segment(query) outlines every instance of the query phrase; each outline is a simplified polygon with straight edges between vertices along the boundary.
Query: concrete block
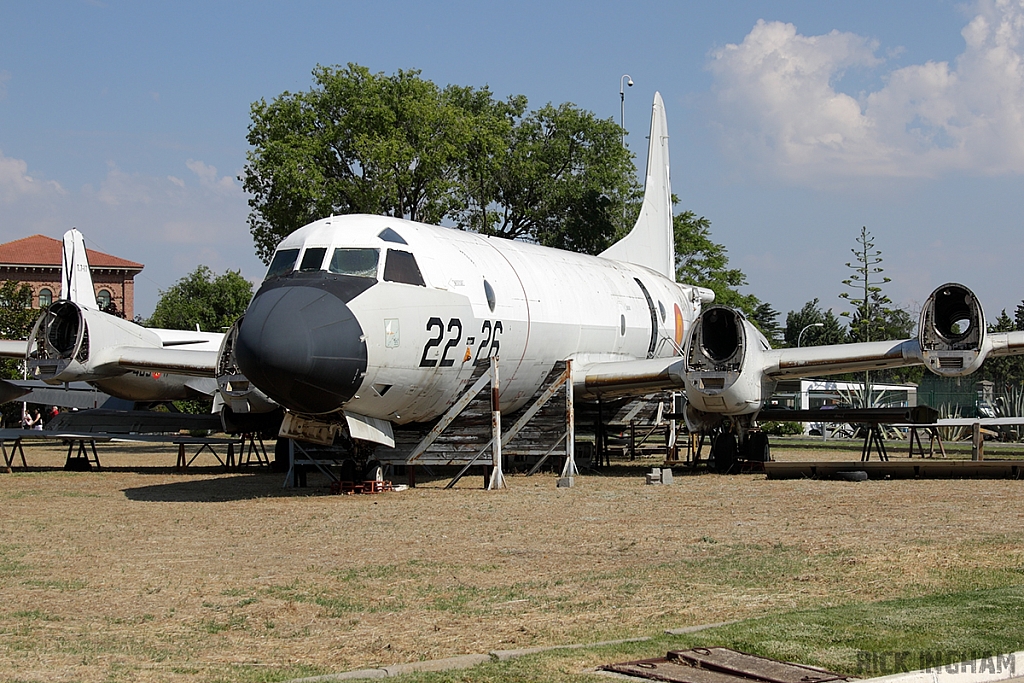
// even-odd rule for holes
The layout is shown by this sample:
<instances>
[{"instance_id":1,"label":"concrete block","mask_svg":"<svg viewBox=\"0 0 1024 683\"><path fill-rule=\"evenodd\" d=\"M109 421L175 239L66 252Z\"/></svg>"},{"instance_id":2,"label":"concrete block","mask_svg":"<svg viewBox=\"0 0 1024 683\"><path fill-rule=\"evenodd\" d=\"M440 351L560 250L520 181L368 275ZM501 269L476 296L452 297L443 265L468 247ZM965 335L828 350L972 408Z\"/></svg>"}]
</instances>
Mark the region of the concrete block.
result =
<instances>
[{"instance_id":1,"label":"concrete block","mask_svg":"<svg viewBox=\"0 0 1024 683\"><path fill-rule=\"evenodd\" d=\"M661 471L661 483L665 485L671 485L673 482L673 473L671 468L663 468Z\"/></svg>"},{"instance_id":2,"label":"concrete block","mask_svg":"<svg viewBox=\"0 0 1024 683\"><path fill-rule=\"evenodd\" d=\"M570 488L574 486L574 477L562 477L558 478L556 485L557 488Z\"/></svg>"}]
</instances>

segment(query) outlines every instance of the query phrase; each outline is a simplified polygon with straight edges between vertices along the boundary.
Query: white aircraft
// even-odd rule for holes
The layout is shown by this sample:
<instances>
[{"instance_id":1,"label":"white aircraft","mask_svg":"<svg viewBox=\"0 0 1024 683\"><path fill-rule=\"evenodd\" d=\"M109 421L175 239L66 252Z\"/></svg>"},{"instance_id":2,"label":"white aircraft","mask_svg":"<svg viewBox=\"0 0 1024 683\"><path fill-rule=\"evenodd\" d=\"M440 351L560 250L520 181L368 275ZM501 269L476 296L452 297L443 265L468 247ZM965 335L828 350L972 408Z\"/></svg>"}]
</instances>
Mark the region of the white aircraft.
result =
<instances>
[{"instance_id":1,"label":"white aircraft","mask_svg":"<svg viewBox=\"0 0 1024 683\"><path fill-rule=\"evenodd\" d=\"M503 379L499 398L502 411L515 411L532 397L557 361L572 359L574 391L583 399L641 394L666 389L685 390L690 429L718 433L715 456L731 461L740 445L754 453L768 445L763 436L747 439L756 416L781 378L842 373L923 363L939 375L963 375L974 371L988 355L1024 353L1024 332L986 333L984 312L971 291L958 283L944 285L931 294L922 311L918 339L791 349L771 349L766 339L740 312L712 304L712 291L675 282L667 127L662 99L655 94L644 199L637 223L627 236L596 257L381 216L334 216L317 221L284 238L275 253L265 280L243 317L221 341L221 335L148 330L72 302L58 302L39 320L28 352L31 370L56 382L85 378L109 391L130 372L166 372L218 378L224 403L239 412L260 412L280 405L288 412L284 434L345 433L356 439L393 447L393 426L436 419L461 395L478 365L500 355Z\"/></svg>"},{"instance_id":2,"label":"white aircraft","mask_svg":"<svg viewBox=\"0 0 1024 683\"><path fill-rule=\"evenodd\" d=\"M704 431L717 430L730 418L720 449L721 458L733 458L779 378L822 375L923 363L941 375L972 373L986 356L1024 352L1024 333L986 334L984 314L970 290L958 284L943 285L931 295L922 313L919 339L776 350L740 312L721 306L701 307L714 301L711 291L675 282L667 127L662 99L655 94L644 200L636 226L626 237L596 257L387 217L362 215L331 216L314 222L285 237L275 252L265 280L225 343L230 367L287 410L288 433L340 430L389 447L394 444L392 425L428 421L441 415L463 393L476 366L499 354L502 370L501 411L514 411L531 398L557 361L572 359L574 389L582 399L645 393L665 389L685 390L690 427ZM767 440L759 435L751 447L767 449ZM252 386L241 380L235 398Z\"/></svg>"},{"instance_id":3,"label":"white aircraft","mask_svg":"<svg viewBox=\"0 0 1024 683\"><path fill-rule=\"evenodd\" d=\"M28 377L56 385L85 380L112 396L138 402L155 402L212 395L216 390L215 376L217 356L224 334L148 328L103 312L97 307L83 235L74 228L63 235L61 296L37 320L28 341L5 341L0 344L0 356L28 359Z\"/></svg>"}]
</instances>

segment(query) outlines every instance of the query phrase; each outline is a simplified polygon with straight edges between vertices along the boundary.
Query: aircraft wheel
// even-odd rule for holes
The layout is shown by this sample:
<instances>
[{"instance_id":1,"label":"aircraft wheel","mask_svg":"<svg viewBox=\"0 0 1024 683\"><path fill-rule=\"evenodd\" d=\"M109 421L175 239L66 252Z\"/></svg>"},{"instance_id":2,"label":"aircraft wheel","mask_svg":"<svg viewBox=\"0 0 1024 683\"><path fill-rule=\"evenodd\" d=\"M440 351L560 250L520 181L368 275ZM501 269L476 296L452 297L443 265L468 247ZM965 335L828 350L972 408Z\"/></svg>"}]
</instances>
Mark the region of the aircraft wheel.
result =
<instances>
[{"instance_id":1,"label":"aircraft wheel","mask_svg":"<svg viewBox=\"0 0 1024 683\"><path fill-rule=\"evenodd\" d=\"M342 482L355 482L358 477L359 468L354 460L349 457L342 462L340 469L339 477Z\"/></svg>"},{"instance_id":2,"label":"aircraft wheel","mask_svg":"<svg viewBox=\"0 0 1024 683\"><path fill-rule=\"evenodd\" d=\"M289 457L289 439L285 438L278 438L275 445L274 456L274 460L271 465L271 471L276 472L287 472L290 466Z\"/></svg>"},{"instance_id":3,"label":"aircraft wheel","mask_svg":"<svg viewBox=\"0 0 1024 683\"><path fill-rule=\"evenodd\" d=\"M367 465L364 472L364 481L384 481L384 465L378 460L371 460Z\"/></svg>"},{"instance_id":4,"label":"aircraft wheel","mask_svg":"<svg viewBox=\"0 0 1024 683\"><path fill-rule=\"evenodd\" d=\"M731 431L719 434L715 439L712 451L715 471L722 474L726 474L732 469L735 464L737 456L737 443L735 435Z\"/></svg>"},{"instance_id":5,"label":"aircraft wheel","mask_svg":"<svg viewBox=\"0 0 1024 683\"><path fill-rule=\"evenodd\" d=\"M771 461L769 437L765 432L750 432L748 436L748 459L753 461L764 462Z\"/></svg>"}]
</instances>

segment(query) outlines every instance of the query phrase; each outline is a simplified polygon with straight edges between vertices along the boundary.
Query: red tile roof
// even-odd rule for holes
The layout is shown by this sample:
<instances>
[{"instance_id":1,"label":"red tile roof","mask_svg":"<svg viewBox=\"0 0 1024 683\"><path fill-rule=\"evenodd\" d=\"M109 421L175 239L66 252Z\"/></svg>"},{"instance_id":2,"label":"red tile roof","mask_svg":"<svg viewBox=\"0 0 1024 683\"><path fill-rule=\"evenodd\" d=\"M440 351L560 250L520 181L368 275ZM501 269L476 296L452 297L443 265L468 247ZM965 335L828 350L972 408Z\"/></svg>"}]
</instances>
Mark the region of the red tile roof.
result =
<instances>
[{"instance_id":1,"label":"red tile roof","mask_svg":"<svg viewBox=\"0 0 1024 683\"><path fill-rule=\"evenodd\" d=\"M62 241L39 234L0 245L0 266L46 266L59 268L62 261ZM86 249L89 262L91 268L109 268L141 271L144 267L142 264L106 254L92 249Z\"/></svg>"}]
</instances>

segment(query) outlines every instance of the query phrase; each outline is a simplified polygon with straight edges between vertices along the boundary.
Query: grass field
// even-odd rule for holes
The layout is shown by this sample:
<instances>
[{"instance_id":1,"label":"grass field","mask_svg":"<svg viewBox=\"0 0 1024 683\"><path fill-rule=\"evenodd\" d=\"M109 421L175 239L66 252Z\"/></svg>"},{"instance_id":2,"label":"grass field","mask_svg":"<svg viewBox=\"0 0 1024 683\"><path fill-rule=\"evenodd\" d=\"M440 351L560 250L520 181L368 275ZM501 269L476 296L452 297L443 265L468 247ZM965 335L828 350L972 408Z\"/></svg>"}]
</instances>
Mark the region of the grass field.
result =
<instances>
[{"instance_id":1,"label":"grass field","mask_svg":"<svg viewBox=\"0 0 1024 683\"><path fill-rule=\"evenodd\" d=\"M148 446L100 447L103 464L118 471L72 473L50 470L0 475L0 681L266 681L493 650L655 636L650 642L597 649L561 650L452 674L419 674L414 680L585 680L584 671L602 663L662 654L669 648L716 644L855 672L863 652L1001 652L1023 649L1024 523L1021 481L766 481L762 475L678 476L673 487L643 486L644 466L614 468L610 474L581 476L573 489L556 489L553 475L510 476L508 491L485 492L476 476L445 492L442 481L422 483L414 490L374 496L325 496L325 489L281 490L281 474L171 473L175 452ZM664 637L663 629L741 619L740 623L687 636ZM29 465L58 466L64 453L29 446ZM803 449L777 458L836 457Z\"/></svg>"}]
</instances>

